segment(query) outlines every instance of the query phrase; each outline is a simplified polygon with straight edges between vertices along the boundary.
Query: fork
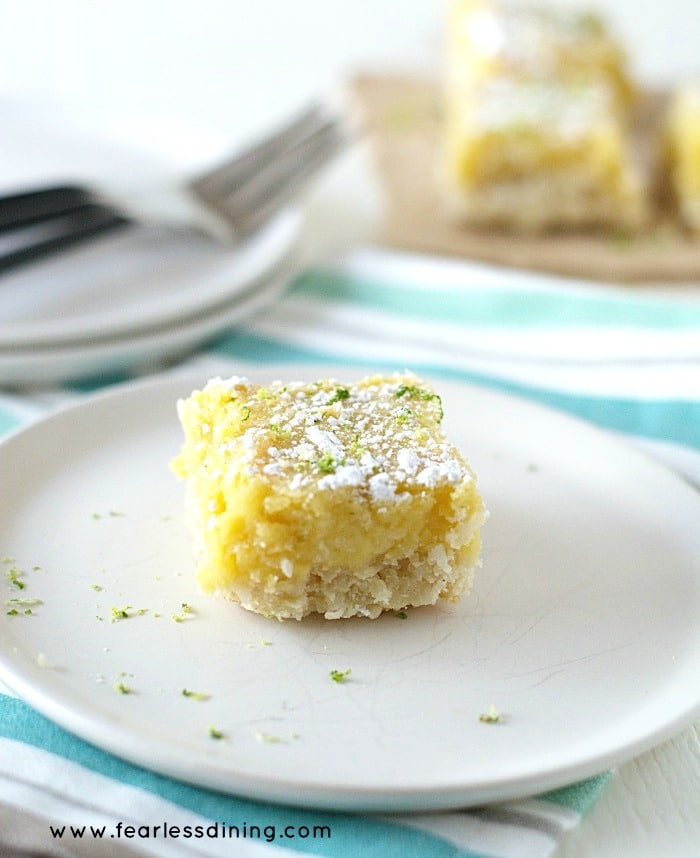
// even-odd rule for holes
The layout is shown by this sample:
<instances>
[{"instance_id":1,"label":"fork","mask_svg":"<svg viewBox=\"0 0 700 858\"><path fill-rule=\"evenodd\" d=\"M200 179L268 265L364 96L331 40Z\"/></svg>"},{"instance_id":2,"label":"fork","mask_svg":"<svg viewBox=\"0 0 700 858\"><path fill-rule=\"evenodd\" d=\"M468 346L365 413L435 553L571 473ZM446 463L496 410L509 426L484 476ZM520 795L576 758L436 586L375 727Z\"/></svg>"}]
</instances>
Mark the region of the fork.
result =
<instances>
[{"instance_id":1,"label":"fork","mask_svg":"<svg viewBox=\"0 0 700 858\"><path fill-rule=\"evenodd\" d=\"M0 197L0 273L135 224L157 223L196 229L218 241L229 243L242 239L259 229L296 197L309 182L352 138L349 129L322 104L312 104L271 133L229 159L173 188L162 188L136 199L109 199L98 191L78 185L55 185Z\"/></svg>"}]
</instances>

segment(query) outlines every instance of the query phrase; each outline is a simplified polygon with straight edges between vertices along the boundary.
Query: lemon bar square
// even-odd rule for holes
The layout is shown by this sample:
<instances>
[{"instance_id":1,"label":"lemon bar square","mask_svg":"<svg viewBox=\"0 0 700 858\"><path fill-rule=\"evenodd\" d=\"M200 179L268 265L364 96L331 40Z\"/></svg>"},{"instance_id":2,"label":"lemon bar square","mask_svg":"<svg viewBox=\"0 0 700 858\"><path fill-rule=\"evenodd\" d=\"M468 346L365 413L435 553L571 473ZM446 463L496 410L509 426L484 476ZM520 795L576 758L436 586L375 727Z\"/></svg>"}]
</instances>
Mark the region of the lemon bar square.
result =
<instances>
[{"instance_id":1,"label":"lemon bar square","mask_svg":"<svg viewBox=\"0 0 700 858\"><path fill-rule=\"evenodd\" d=\"M489 79L468 92L450 92L446 106L444 191L446 204L455 217L471 224L502 225L525 231L596 226L636 229L648 220L647 184L643 168L637 163L625 128L606 88L597 84L577 84L503 77Z\"/></svg>"},{"instance_id":2,"label":"lemon bar square","mask_svg":"<svg viewBox=\"0 0 700 858\"><path fill-rule=\"evenodd\" d=\"M448 78L452 87L472 86L483 80L506 75L518 78L561 81L576 84L595 83L607 86L619 108L630 107L636 96L636 89L627 68L627 56L620 42L616 39L600 15L586 10L503 0L453 0L448 11Z\"/></svg>"},{"instance_id":3,"label":"lemon bar square","mask_svg":"<svg viewBox=\"0 0 700 858\"><path fill-rule=\"evenodd\" d=\"M670 182L681 219L685 225L694 231L700 230L700 81L687 81L677 87L671 97L665 130L665 140Z\"/></svg>"},{"instance_id":4,"label":"lemon bar square","mask_svg":"<svg viewBox=\"0 0 700 858\"><path fill-rule=\"evenodd\" d=\"M282 619L320 614L329 619L357 616L376 618L381 612L457 599L469 590L480 553L480 528L486 515L472 470L458 450L448 442L441 424L443 404L432 388L410 372L388 376L373 376L348 384L331 379L260 386L242 377L212 379L177 405L186 440L171 467L186 483L186 514L196 542L198 559L197 580L203 591L224 596L253 611Z\"/></svg>"}]
</instances>

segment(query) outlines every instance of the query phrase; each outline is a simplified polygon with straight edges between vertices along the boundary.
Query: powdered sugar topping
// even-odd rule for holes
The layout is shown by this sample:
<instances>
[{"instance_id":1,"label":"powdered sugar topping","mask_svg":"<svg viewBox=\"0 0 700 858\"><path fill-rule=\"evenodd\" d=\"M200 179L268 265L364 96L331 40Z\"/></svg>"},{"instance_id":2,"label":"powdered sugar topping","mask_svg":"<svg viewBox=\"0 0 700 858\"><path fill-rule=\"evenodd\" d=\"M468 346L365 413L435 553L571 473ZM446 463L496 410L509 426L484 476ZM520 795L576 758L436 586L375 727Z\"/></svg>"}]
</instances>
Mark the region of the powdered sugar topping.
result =
<instances>
[{"instance_id":1,"label":"powdered sugar topping","mask_svg":"<svg viewBox=\"0 0 700 858\"><path fill-rule=\"evenodd\" d=\"M376 376L351 384L326 379L308 384L274 382L266 388L253 385L246 378L212 379L206 389L217 395L223 392L225 405L239 419L230 421L231 435L219 439L220 447L229 451L234 459L245 464L250 473L260 473L272 480L285 479L287 489L294 491L362 491L376 505L386 505L414 493L443 484L456 484L471 479L471 472L458 451L447 441L441 426L442 408L440 398L428 385L409 372L392 376Z\"/></svg>"}]
</instances>

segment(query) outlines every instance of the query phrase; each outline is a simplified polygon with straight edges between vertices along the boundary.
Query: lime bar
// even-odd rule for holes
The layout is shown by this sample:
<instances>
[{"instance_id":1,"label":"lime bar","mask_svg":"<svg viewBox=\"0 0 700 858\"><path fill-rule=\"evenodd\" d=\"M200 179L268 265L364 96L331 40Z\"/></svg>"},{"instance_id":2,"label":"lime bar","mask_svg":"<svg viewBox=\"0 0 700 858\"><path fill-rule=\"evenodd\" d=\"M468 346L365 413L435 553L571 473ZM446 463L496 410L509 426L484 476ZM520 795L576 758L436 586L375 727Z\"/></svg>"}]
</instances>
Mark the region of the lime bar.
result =
<instances>
[{"instance_id":1,"label":"lime bar","mask_svg":"<svg viewBox=\"0 0 700 858\"><path fill-rule=\"evenodd\" d=\"M666 131L666 139L669 171L671 183L680 216L684 224L693 231L700 231L700 81L687 81L677 87L671 98Z\"/></svg>"},{"instance_id":2,"label":"lime bar","mask_svg":"<svg viewBox=\"0 0 700 858\"><path fill-rule=\"evenodd\" d=\"M639 229L649 218L648 168L642 161L630 133L630 103L633 97L618 52L597 18L550 13L533 7L461 0L452 7L446 79L444 145L441 182L449 210L457 220L476 225L498 225L527 232L576 227Z\"/></svg>"},{"instance_id":3,"label":"lime bar","mask_svg":"<svg viewBox=\"0 0 700 858\"><path fill-rule=\"evenodd\" d=\"M264 615L299 619L314 612L330 619L355 616L376 617L383 612L456 599L469 590L480 553L480 527L486 517L474 474L460 452L448 442L442 427L443 405L437 393L416 375L407 373L373 377L350 383L325 378L314 382L273 383L263 388L243 378L213 379L177 405L186 440L172 467L186 482L187 519L195 538L198 561L198 583L203 591L223 596Z\"/></svg>"}]
</instances>

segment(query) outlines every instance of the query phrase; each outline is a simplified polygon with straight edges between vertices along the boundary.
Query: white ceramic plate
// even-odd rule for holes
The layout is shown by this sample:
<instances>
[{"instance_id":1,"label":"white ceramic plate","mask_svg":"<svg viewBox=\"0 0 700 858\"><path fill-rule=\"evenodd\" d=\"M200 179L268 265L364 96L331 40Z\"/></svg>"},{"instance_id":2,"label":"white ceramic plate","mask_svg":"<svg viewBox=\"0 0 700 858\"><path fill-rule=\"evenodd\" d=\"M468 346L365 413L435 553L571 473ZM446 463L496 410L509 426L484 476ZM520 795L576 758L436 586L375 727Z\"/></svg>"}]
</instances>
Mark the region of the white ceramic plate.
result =
<instances>
[{"instance_id":1,"label":"white ceramic plate","mask_svg":"<svg viewBox=\"0 0 700 858\"><path fill-rule=\"evenodd\" d=\"M492 515L484 531L484 560L473 594L459 603L367 620L275 622L196 592L190 539L181 523L182 487L168 471L168 462L181 443L174 402L206 379L177 375L108 393L23 430L0 446L0 483L7 500L0 513L0 555L14 558L27 587L17 594L6 580L6 595L41 599L30 615L0 616L0 674L5 682L44 714L86 739L129 760L185 780L252 797L320 807L390 811L455 807L531 794L588 776L656 744L700 716L700 496L666 469L587 425L549 410L482 389L441 380L448 431L474 464ZM238 366L236 370L257 379L357 375L358 369ZM503 714L500 724L482 723L478 717L493 704ZM127 607L133 616L111 623L111 609ZM345 683L331 682L329 672L352 670ZM208 695L204 701L182 696L183 689ZM120 681L134 692L120 695L113 686ZM182 602L193 608L178 623ZM226 738L210 738L211 724Z\"/></svg>"},{"instance_id":2,"label":"white ceramic plate","mask_svg":"<svg viewBox=\"0 0 700 858\"><path fill-rule=\"evenodd\" d=\"M298 212L290 210L282 213L249 239L234 247L226 247L193 232L155 228L131 228L3 275L0 292L0 354L19 348L45 348L94 342L99 339L133 335L172 325L242 296L285 258L299 239L301 220Z\"/></svg>"},{"instance_id":3,"label":"white ceramic plate","mask_svg":"<svg viewBox=\"0 0 700 858\"><path fill-rule=\"evenodd\" d=\"M3 274L0 285L0 351L30 347L45 348L149 331L204 312L243 294L289 254L300 238L301 213L290 209L281 213L255 235L236 246L224 246L192 231L156 227L128 229ZM124 118L107 124L98 116L78 122L75 117L36 116L7 109L2 141L3 173L0 189L3 193L51 182L78 182L124 196L150 200L150 189L175 185L182 176L220 158L222 148L207 137L166 123L162 119ZM31 144L40 138L41 148Z\"/></svg>"},{"instance_id":4,"label":"white ceramic plate","mask_svg":"<svg viewBox=\"0 0 700 858\"><path fill-rule=\"evenodd\" d=\"M2 385L27 387L48 385L124 372L152 372L181 357L208 340L249 318L270 304L282 294L292 275L291 259L268 272L261 282L253 283L250 289L233 300L209 309L204 313L185 318L173 324L126 336L50 346L7 349L0 348L0 381Z\"/></svg>"}]
</instances>

